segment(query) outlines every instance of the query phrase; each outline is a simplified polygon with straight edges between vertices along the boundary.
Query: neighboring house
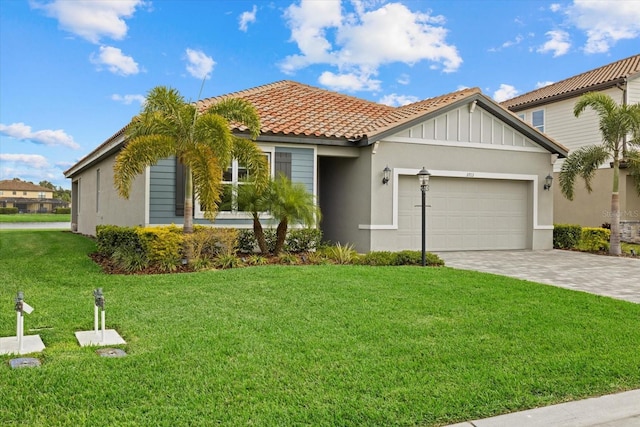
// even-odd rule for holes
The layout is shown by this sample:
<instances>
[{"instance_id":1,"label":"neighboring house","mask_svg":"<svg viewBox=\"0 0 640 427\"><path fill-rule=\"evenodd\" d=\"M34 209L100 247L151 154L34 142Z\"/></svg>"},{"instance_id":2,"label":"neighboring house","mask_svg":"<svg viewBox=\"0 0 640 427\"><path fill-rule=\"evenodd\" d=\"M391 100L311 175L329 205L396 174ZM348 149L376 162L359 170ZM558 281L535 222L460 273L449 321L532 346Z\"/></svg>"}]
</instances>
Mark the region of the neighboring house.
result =
<instances>
[{"instance_id":1,"label":"neighboring house","mask_svg":"<svg viewBox=\"0 0 640 427\"><path fill-rule=\"evenodd\" d=\"M574 106L580 96L588 92L599 91L610 96L620 104L634 104L640 102L640 55L635 55L524 94L503 102L503 106L571 150L584 146L602 143L598 117L590 107L577 119L573 113ZM566 200L558 188L558 179L554 180L554 223L574 223L586 226L598 227L610 221L611 198L613 179L612 168L608 164L598 171L593 181L593 191L590 195L585 189L581 178L576 179L575 196L573 201ZM623 240L640 239L640 198L635 191L632 178L625 169L620 169L620 209L623 233ZM559 160L554 168L556 179L562 165Z\"/></svg>"},{"instance_id":2,"label":"neighboring house","mask_svg":"<svg viewBox=\"0 0 640 427\"><path fill-rule=\"evenodd\" d=\"M552 247L553 193L544 189L545 177L550 174L556 157L566 157L566 149L519 119L475 88L467 89L400 107L392 107L290 81L278 82L197 102L202 110L225 97L245 98L255 106L261 118L261 133L256 142L268 157L272 175L283 172L294 181L303 183L317 198L323 215L321 226L325 239L335 242L354 244L358 251L417 249L421 248L421 193L417 173L425 166L432 174L427 199L427 250L548 249ZM120 199L113 187L113 166L115 157L125 142L123 128L66 172L65 176L72 180L72 223L75 231L92 236L99 224L141 225L182 224L183 218L181 173L175 158L167 159L149 168L133 182L130 200ZM234 210L232 199L216 218L214 226L251 227L251 218L247 213ZM247 171L235 161L223 178L229 187L240 185ZM196 200L195 223L207 224ZM385 168L390 171L388 183L383 183ZM233 128L237 135L246 135L245 129ZM275 224L265 215L265 224Z\"/></svg>"},{"instance_id":3,"label":"neighboring house","mask_svg":"<svg viewBox=\"0 0 640 427\"><path fill-rule=\"evenodd\" d=\"M68 202L58 199L53 199L53 190L48 188L37 185L27 182L16 180L4 180L0 182L0 207L14 207L18 209L20 213L51 213L57 208L64 208L69 206Z\"/></svg>"}]
</instances>

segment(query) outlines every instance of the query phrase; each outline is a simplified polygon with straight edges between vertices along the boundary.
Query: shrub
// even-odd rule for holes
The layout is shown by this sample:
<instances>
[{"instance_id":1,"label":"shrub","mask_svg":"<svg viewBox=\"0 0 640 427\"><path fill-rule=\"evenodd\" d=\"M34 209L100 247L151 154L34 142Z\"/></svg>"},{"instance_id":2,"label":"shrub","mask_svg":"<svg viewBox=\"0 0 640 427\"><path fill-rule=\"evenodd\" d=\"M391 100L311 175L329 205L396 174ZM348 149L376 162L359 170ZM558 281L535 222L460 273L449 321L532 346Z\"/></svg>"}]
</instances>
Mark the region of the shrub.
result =
<instances>
[{"instance_id":1,"label":"shrub","mask_svg":"<svg viewBox=\"0 0 640 427\"><path fill-rule=\"evenodd\" d=\"M316 228L303 228L299 229L293 229L289 231L285 243L285 251L292 253L310 252L314 251L319 247L322 237L322 231Z\"/></svg>"},{"instance_id":2,"label":"shrub","mask_svg":"<svg viewBox=\"0 0 640 427\"><path fill-rule=\"evenodd\" d=\"M395 260L394 253L387 251L372 251L362 256L359 260L359 264L373 266L386 266L393 265Z\"/></svg>"},{"instance_id":3,"label":"shrub","mask_svg":"<svg viewBox=\"0 0 640 427\"><path fill-rule=\"evenodd\" d=\"M341 245L340 243L335 244L337 245L326 248L325 252L327 257L333 261L339 264L350 264L358 260L358 255L354 248L352 244Z\"/></svg>"},{"instance_id":4,"label":"shrub","mask_svg":"<svg viewBox=\"0 0 640 427\"><path fill-rule=\"evenodd\" d=\"M116 248L111 257L113 261L117 264L117 266L127 272L135 272L143 270L149 266L149 260L144 250L139 247L129 246L121 246Z\"/></svg>"},{"instance_id":5,"label":"shrub","mask_svg":"<svg viewBox=\"0 0 640 427\"><path fill-rule=\"evenodd\" d=\"M60 208L62 207L54 209L53 213L56 214L70 214L71 212L71 208Z\"/></svg>"},{"instance_id":6,"label":"shrub","mask_svg":"<svg viewBox=\"0 0 640 427\"><path fill-rule=\"evenodd\" d=\"M238 267L241 263L241 259L233 254L222 254L214 260L214 265L219 268L226 269Z\"/></svg>"},{"instance_id":7,"label":"shrub","mask_svg":"<svg viewBox=\"0 0 640 427\"><path fill-rule=\"evenodd\" d=\"M422 265L422 252L414 250L405 250L394 253L394 265ZM425 262L428 258L426 252L425 254ZM428 266L429 264L427 261L426 263Z\"/></svg>"},{"instance_id":8,"label":"shrub","mask_svg":"<svg viewBox=\"0 0 640 427\"><path fill-rule=\"evenodd\" d=\"M295 265L299 264L299 260L298 259L294 254L288 253L282 253L278 256L278 260L280 264L287 265Z\"/></svg>"},{"instance_id":9,"label":"shrub","mask_svg":"<svg viewBox=\"0 0 640 427\"><path fill-rule=\"evenodd\" d=\"M572 249L578 247L581 238L582 228L580 225L568 224L554 224L553 237L553 247L557 249Z\"/></svg>"},{"instance_id":10,"label":"shrub","mask_svg":"<svg viewBox=\"0 0 640 427\"><path fill-rule=\"evenodd\" d=\"M578 248L583 251L595 252L608 250L609 246L610 230L602 228L592 228L586 227L582 229L581 238Z\"/></svg>"},{"instance_id":11,"label":"shrub","mask_svg":"<svg viewBox=\"0 0 640 427\"><path fill-rule=\"evenodd\" d=\"M19 213L19 209L16 207L0 207L0 214L17 214Z\"/></svg>"},{"instance_id":12,"label":"shrub","mask_svg":"<svg viewBox=\"0 0 640 427\"><path fill-rule=\"evenodd\" d=\"M176 226L171 226L167 227L145 227L136 229L139 235L151 264L163 271L175 271L181 263L183 256L183 234L181 229Z\"/></svg>"},{"instance_id":13,"label":"shrub","mask_svg":"<svg viewBox=\"0 0 640 427\"><path fill-rule=\"evenodd\" d=\"M255 254L253 254L248 257L245 261L247 265L256 266L265 265L269 262L267 258L263 256Z\"/></svg>"},{"instance_id":14,"label":"shrub","mask_svg":"<svg viewBox=\"0 0 640 427\"><path fill-rule=\"evenodd\" d=\"M239 253L251 254L257 251L258 247L256 239L254 233L252 229L238 229L237 249Z\"/></svg>"},{"instance_id":15,"label":"shrub","mask_svg":"<svg viewBox=\"0 0 640 427\"><path fill-rule=\"evenodd\" d=\"M96 227L96 245L98 253L105 256L110 257L114 254L115 250L122 247L128 247L132 250L137 252L144 251L144 249L140 239L134 227L122 227L111 225L100 225Z\"/></svg>"}]
</instances>

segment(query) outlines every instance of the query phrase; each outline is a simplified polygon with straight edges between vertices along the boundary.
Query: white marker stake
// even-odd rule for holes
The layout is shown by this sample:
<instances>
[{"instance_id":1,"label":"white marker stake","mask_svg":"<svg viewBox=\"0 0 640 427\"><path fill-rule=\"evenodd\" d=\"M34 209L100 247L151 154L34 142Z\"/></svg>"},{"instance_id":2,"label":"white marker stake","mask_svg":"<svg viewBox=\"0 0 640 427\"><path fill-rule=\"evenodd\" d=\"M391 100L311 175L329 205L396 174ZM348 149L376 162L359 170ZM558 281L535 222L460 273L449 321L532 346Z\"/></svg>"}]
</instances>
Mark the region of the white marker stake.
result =
<instances>
[{"instance_id":1,"label":"white marker stake","mask_svg":"<svg viewBox=\"0 0 640 427\"><path fill-rule=\"evenodd\" d=\"M94 330L96 335L98 335L99 321L98 313L99 309L97 305L94 305Z\"/></svg>"}]
</instances>

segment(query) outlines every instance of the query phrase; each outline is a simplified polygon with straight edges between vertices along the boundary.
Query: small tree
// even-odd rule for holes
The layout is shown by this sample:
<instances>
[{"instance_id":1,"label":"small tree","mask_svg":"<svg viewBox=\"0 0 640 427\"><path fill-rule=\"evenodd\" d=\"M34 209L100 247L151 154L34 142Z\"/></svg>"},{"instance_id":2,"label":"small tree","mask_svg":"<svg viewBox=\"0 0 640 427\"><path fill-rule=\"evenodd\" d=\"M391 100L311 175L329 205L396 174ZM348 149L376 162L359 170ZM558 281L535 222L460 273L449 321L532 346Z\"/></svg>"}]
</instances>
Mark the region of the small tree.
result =
<instances>
[{"instance_id":1,"label":"small tree","mask_svg":"<svg viewBox=\"0 0 640 427\"><path fill-rule=\"evenodd\" d=\"M308 192L305 186L300 183L292 183L285 175L280 175L272 181L261 200L261 205L267 207L273 217L279 221L276 231L277 238L274 253L277 256L283 249L289 224L296 223L301 223L308 226L312 226L316 225L320 219L320 211L314 200L314 196Z\"/></svg>"},{"instance_id":2,"label":"small tree","mask_svg":"<svg viewBox=\"0 0 640 427\"><path fill-rule=\"evenodd\" d=\"M230 122L238 123L246 127L254 140L258 136L260 128L259 116L251 104L241 99L230 98L219 101L203 112L198 111L196 105L186 102L176 89L161 86L153 88L148 94L142 112L131 121L126 130L126 145L116 158L114 169L114 185L121 197L128 198L132 180L149 166L156 164L159 160L175 155L186 168L183 233L193 233L193 204L194 190L205 210L206 218L214 219L222 189L222 174L234 158L242 161L250 172L259 188L264 187L268 180L268 168L262 152L253 141L234 136L231 131Z\"/></svg>"},{"instance_id":3,"label":"small tree","mask_svg":"<svg viewBox=\"0 0 640 427\"><path fill-rule=\"evenodd\" d=\"M587 107L591 107L599 115L599 126L602 137L602 144L582 147L572 152L565 161L562 167L559 179L562 193L568 199L573 201L574 193L575 177L579 176L583 179L588 192L592 192L591 181L598 168L608 161L612 161L613 171L613 179L611 203L611 228L609 253L613 255L621 255L620 236L619 170L622 160L629 166L631 176L635 178L636 189L640 195L640 153L633 147L640 146L640 104L628 105L619 105L608 95L593 91L582 96L574 106L574 115L578 118Z\"/></svg>"}]
</instances>

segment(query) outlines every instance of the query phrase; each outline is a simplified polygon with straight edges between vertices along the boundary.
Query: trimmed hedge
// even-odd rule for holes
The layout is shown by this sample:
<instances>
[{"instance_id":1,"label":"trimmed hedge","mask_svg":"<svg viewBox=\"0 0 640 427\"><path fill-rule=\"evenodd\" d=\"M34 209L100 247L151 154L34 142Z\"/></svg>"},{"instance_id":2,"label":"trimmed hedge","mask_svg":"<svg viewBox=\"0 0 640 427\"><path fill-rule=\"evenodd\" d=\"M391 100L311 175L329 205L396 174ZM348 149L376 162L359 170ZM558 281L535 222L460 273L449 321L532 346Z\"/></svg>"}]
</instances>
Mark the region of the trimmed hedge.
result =
<instances>
[{"instance_id":1,"label":"trimmed hedge","mask_svg":"<svg viewBox=\"0 0 640 427\"><path fill-rule=\"evenodd\" d=\"M582 229L580 245L579 243L578 247L581 251L596 252L609 250L609 242L611 231L604 228L592 228L586 227Z\"/></svg>"},{"instance_id":2,"label":"trimmed hedge","mask_svg":"<svg viewBox=\"0 0 640 427\"><path fill-rule=\"evenodd\" d=\"M19 213L19 209L16 207L0 207L0 214L17 214Z\"/></svg>"},{"instance_id":3,"label":"trimmed hedge","mask_svg":"<svg viewBox=\"0 0 640 427\"><path fill-rule=\"evenodd\" d=\"M572 249L577 248L580 242L582 234L582 228L580 225L570 224L554 224L553 237L553 247L557 249Z\"/></svg>"},{"instance_id":4,"label":"trimmed hedge","mask_svg":"<svg viewBox=\"0 0 640 427\"><path fill-rule=\"evenodd\" d=\"M54 209L53 213L58 214L70 214L71 212L71 208L57 208L55 209Z\"/></svg>"}]
</instances>

